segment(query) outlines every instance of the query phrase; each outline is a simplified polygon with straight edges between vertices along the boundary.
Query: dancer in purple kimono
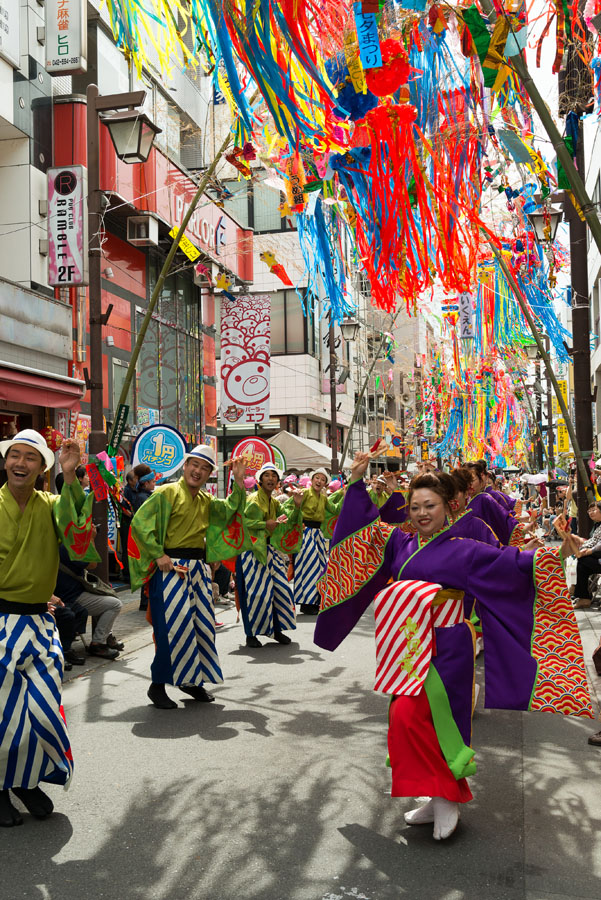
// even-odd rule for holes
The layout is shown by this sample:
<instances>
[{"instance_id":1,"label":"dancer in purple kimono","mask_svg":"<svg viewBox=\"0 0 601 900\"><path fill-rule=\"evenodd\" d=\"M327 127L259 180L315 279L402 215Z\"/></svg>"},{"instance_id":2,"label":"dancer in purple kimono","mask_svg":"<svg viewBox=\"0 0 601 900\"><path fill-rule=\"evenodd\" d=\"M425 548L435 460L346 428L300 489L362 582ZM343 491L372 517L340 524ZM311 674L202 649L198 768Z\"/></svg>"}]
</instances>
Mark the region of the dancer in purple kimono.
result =
<instances>
[{"instance_id":1,"label":"dancer in purple kimono","mask_svg":"<svg viewBox=\"0 0 601 900\"><path fill-rule=\"evenodd\" d=\"M463 536L457 525L448 525L451 494L445 480L431 473L414 479L408 497L409 514L418 531L413 537L378 520L361 478L370 460L369 454L356 454L353 475L335 531L327 570L320 583L321 604L315 632L315 643L333 651L351 631L375 597L377 664L376 688L391 694L388 743L392 777L392 796L430 796L427 804L404 815L409 825L434 823L434 838L441 841L453 833L459 818L459 805L472 799L466 777L476 772L471 737L474 677L474 631L463 615L463 592L478 596L486 644L485 707L522 710L541 709L592 717L579 635L566 588L560 556L554 550L521 551L511 547L500 549ZM562 550L571 553L565 540Z\"/></svg>"},{"instance_id":2,"label":"dancer in purple kimono","mask_svg":"<svg viewBox=\"0 0 601 900\"><path fill-rule=\"evenodd\" d=\"M493 530L503 545L523 548L526 539L526 531L524 525L503 505L490 494L485 492L487 482L485 464L479 461L475 463L468 463L467 467L471 472L472 480L470 501L468 505L474 512L476 516L486 522Z\"/></svg>"}]
</instances>

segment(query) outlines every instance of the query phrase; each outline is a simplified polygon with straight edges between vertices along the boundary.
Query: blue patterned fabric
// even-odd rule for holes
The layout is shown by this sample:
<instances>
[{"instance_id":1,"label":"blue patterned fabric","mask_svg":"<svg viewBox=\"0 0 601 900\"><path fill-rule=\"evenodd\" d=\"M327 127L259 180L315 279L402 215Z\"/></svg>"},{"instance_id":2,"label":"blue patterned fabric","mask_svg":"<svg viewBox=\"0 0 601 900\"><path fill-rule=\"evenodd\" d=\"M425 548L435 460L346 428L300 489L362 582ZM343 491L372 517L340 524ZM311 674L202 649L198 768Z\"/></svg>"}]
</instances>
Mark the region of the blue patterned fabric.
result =
<instances>
[{"instance_id":1,"label":"blue patterned fabric","mask_svg":"<svg viewBox=\"0 0 601 900\"><path fill-rule=\"evenodd\" d=\"M151 668L152 682L176 685L202 685L204 681L221 684L223 678L215 643L215 619L212 601L212 590L208 567L201 560L173 559L174 564L187 566L188 570L183 578L174 571L163 573L158 570L151 579L149 586L149 599L156 646L155 656Z\"/></svg>"},{"instance_id":2,"label":"blue patterned fabric","mask_svg":"<svg viewBox=\"0 0 601 900\"><path fill-rule=\"evenodd\" d=\"M0 614L0 774L1 790L13 787L34 788L41 782L66 785L70 779L73 771L68 734L60 709L63 666L63 655L54 619L50 614L32 615Z\"/></svg>"},{"instance_id":3,"label":"blue patterned fabric","mask_svg":"<svg viewBox=\"0 0 601 900\"><path fill-rule=\"evenodd\" d=\"M250 550L238 556L236 567L236 575L240 607L246 635L251 636L262 635L272 637L275 631L292 630L296 628L294 604L291 588L287 579L286 565L283 557L269 545L266 565L261 564Z\"/></svg>"},{"instance_id":4,"label":"blue patterned fabric","mask_svg":"<svg viewBox=\"0 0 601 900\"><path fill-rule=\"evenodd\" d=\"M325 570L327 559L327 540L319 528L305 527L303 533L303 538L301 548L295 559L294 574L294 597L296 605L319 605L320 600L317 588L317 582Z\"/></svg>"}]
</instances>

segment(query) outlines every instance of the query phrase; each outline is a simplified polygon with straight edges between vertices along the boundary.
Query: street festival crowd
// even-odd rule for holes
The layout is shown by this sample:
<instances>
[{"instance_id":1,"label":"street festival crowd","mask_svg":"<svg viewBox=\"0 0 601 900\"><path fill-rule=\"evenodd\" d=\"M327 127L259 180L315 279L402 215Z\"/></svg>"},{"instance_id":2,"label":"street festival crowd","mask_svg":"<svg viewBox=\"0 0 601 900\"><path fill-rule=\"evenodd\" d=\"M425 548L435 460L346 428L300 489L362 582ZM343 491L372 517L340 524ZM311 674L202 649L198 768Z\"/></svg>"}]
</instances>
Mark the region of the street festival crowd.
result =
<instances>
[{"instance_id":1,"label":"street festival crowd","mask_svg":"<svg viewBox=\"0 0 601 900\"><path fill-rule=\"evenodd\" d=\"M436 841L450 837L457 825L462 807L472 796L467 778L475 772L471 722L476 701L475 657L483 648L485 704L488 708L547 711L593 717L575 609L599 604L597 582L601 573L601 501L589 505L589 516L594 526L591 537L575 534L575 488L571 471L551 510L545 484L525 486L517 480L500 483L482 460L436 468L436 462L421 463L416 474L385 472L367 481L367 469L383 448L356 453L347 485L320 469L302 477L265 464L249 484L245 458L231 459L232 491L222 500L204 490L217 465L212 447L200 444L186 454L179 480L156 485L155 473L141 465L128 472L120 500L124 571L152 627L155 647L147 696L159 711L178 708L166 685L202 703L215 699L206 687L224 681L216 640L215 605L235 596L248 647L259 649L266 638L288 646L298 613L315 617L314 643L334 651L371 606L375 617L376 690L390 695L388 745L393 797L429 798L403 816L409 825L431 824ZM56 461L43 436L29 428L0 442L5 479L0 495L0 827L22 825L21 804L34 818L45 819L53 813L53 802L40 784L69 784L74 765L61 698L63 668L84 663L70 645L93 618L89 654L113 661L124 647L113 632L122 605L116 593L92 572L98 560L87 473L76 441L63 440L56 494L38 488ZM576 559L576 584L570 597L564 569ZM601 732L588 741L601 747Z\"/></svg>"}]
</instances>

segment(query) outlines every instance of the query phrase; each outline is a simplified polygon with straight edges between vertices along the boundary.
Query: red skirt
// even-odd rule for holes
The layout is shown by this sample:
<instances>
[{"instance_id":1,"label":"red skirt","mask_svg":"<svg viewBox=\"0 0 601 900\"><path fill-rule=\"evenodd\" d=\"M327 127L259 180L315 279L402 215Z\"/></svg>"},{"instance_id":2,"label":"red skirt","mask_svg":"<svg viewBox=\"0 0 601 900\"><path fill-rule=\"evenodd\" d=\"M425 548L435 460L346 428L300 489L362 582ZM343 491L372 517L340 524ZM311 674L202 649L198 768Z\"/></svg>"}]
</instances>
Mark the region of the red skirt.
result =
<instances>
[{"instance_id":1,"label":"red skirt","mask_svg":"<svg viewBox=\"0 0 601 900\"><path fill-rule=\"evenodd\" d=\"M420 796L441 797L453 802L465 803L473 798L466 778L456 780L448 767L441 750L436 734L426 693L423 689L418 696L398 696L392 701L389 712L388 748L392 772L392 797L415 797Z\"/></svg>"}]
</instances>

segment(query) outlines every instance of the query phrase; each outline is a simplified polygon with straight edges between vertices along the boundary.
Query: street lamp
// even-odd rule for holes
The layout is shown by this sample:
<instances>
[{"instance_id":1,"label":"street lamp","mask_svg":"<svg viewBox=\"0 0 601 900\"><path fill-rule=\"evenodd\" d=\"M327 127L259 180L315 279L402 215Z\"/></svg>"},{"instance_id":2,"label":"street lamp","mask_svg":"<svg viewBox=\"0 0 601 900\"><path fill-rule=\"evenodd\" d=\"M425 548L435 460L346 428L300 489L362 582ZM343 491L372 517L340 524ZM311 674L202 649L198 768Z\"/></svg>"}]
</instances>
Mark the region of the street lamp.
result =
<instances>
[{"instance_id":1,"label":"street lamp","mask_svg":"<svg viewBox=\"0 0 601 900\"><path fill-rule=\"evenodd\" d=\"M556 207L551 206L540 209L536 209L526 215L535 233L538 241L542 243L547 241L554 242L558 226L563 216L562 210Z\"/></svg>"},{"instance_id":2,"label":"street lamp","mask_svg":"<svg viewBox=\"0 0 601 900\"><path fill-rule=\"evenodd\" d=\"M360 326L358 319L353 316L349 315L344 317L340 325L341 333L345 341L354 341L357 337Z\"/></svg>"},{"instance_id":3,"label":"street lamp","mask_svg":"<svg viewBox=\"0 0 601 900\"><path fill-rule=\"evenodd\" d=\"M535 344L527 344L524 349L525 349L527 357L529 361L536 361L538 354L538 346Z\"/></svg>"},{"instance_id":4,"label":"street lamp","mask_svg":"<svg viewBox=\"0 0 601 900\"><path fill-rule=\"evenodd\" d=\"M126 113L118 113L105 119L108 126L112 123L111 137L119 158L129 163L146 161L155 135L160 131L144 114L135 108L143 104L147 93L143 91L101 96L96 85L92 84L87 87L87 137L89 268L89 323L90 377L86 377L86 386L90 392L91 430L89 436L89 454L95 455L106 450L106 437L103 412L103 364L102 327L107 324L110 310L102 314L101 293L102 259L101 236L103 211L100 192L99 120L100 114L125 109ZM108 579L107 500L94 503L93 517L97 527L96 546L101 558L98 574L104 580Z\"/></svg>"},{"instance_id":5,"label":"street lamp","mask_svg":"<svg viewBox=\"0 0 601 900\"><path fill-rule=\"evenodd\" d=\"M148 158L156 134L161 133L161 129L152 122L144 112L136 109L127 109L109 116L101 116L101 121L107 126L118 158L127 163L146 162Z\"/></svg>"}]
</instances>

